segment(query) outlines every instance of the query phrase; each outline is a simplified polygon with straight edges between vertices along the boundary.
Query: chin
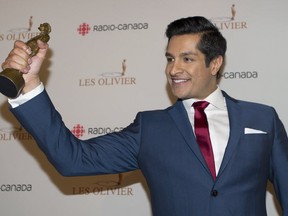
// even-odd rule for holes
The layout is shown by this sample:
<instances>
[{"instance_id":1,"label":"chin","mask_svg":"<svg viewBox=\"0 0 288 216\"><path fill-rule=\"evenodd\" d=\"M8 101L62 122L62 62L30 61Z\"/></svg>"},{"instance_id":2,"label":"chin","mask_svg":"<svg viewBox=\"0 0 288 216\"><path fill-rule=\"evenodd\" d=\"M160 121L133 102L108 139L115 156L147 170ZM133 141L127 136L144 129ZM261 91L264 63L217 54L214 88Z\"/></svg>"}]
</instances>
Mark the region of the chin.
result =
<instances>
[{"instance_id":1,"label":"chin","mask_svg":"<svg viewBox=\"0 0 288 216\"><path fill-rule=\"evenodd\" d=\"M188 89L181 88L177 87L179 88L175 87L174 89L172 86L171 90L174 96L180 99L187 99L191 98L191 94Z\"/></svg>"},{"instance_id":2,"label":"chin","mask_svg":"<svg viewBox=\"0 0 288 216\"><path fill-rule=\"evenodd\" d=\"M178 98L180 99L184 99L182 100L187 99L189 98L187 95L181 94L178 93L178 94L174 92L173 91L173 95Z\"/></svg>"}]
</instances>

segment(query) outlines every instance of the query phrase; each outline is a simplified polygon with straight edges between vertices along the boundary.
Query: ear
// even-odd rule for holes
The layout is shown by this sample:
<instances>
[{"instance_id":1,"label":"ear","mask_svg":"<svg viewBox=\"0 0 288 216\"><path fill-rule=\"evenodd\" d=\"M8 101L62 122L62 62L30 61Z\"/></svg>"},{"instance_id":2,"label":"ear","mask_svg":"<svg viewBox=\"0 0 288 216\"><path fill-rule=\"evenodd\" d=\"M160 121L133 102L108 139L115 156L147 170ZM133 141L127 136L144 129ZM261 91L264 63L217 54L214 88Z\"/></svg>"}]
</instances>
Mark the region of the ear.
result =
<instances>
[{"instance_id":1,"label":"ear","mask_svg":"<svg viewBox=\"0 0 288 216\"><path fill-rule=\"evenodd\" d=\"M210 62L211 73L212 75L216 75L220 69L223 63L223 57L221 56L219 56L215 58Z\"/></svg>"}]
</instances>

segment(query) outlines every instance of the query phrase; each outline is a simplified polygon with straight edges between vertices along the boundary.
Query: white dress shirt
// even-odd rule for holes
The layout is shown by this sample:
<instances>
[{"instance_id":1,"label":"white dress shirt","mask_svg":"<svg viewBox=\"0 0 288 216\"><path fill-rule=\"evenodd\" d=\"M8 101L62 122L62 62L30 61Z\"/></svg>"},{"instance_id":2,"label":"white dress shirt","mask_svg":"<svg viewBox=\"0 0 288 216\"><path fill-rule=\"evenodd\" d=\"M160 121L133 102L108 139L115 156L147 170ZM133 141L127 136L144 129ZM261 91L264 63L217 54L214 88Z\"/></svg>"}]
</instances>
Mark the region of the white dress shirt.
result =
<instances>
[{"instance_id":1,"label":"white dress shirt","mask_svg":"<svg viewBox=\"0 0 288 216\"><path fill-rule=\"evenodd\" d=\"M209 104L208 107L204 110L206 114L207 118L210 136L214 156L216 175L220 168L226 147L228 142L230 130L229 125L229 121L227 108L225 99L219 87L215 91L206 98L204 100L210 103ZM188 114L190 122L192 126L194 133L194 109L192 105L197 100L193 99L188 99L183 101L184 106Z\"/></svg>"},{"instance_id":2,"label":"white dress shirt","mask_svg":"<svg viewBox=\"0 0 288 216\"><path fill-rule=\"evenodd\" d=\"M39 94L44 90L44 86L42 82L40 85L31 91L25 94L20 94L17 98L13 99L8 99L8 101L12 108L14 108L28 101Z\"/></svg>"}]
</instances>

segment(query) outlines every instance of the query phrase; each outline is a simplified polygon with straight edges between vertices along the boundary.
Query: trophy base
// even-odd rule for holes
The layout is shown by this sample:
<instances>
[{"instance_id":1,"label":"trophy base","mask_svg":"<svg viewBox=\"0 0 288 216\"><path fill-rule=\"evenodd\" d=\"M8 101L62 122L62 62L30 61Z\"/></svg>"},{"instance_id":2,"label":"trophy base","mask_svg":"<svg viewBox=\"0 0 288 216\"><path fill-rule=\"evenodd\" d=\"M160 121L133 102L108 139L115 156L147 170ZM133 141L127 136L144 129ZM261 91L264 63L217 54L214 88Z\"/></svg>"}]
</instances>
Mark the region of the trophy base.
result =
<instances>
[{"instance_id":1,"label":"trophy base","mask_svg":"<svg viewBox=\"0 0 288 216\"><path fill-rule=\"evenodd\" d=\"M24 80L23 80L23 84L22 87L20 87L13 82L9 77L5 76L0 73L0 91L1 93L9 98L16 98L21 92L24 86ZM23 78L21 76L22 80Z\"/></svg>"}]
</instances>

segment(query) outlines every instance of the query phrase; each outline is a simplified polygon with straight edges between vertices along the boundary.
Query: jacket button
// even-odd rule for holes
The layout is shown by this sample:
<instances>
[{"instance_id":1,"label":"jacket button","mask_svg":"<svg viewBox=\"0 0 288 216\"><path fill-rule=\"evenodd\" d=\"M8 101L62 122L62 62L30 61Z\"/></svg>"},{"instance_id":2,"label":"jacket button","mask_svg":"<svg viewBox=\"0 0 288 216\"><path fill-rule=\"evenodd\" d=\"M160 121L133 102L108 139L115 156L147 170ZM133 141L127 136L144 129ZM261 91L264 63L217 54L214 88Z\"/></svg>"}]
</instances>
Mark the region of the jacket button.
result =
<instances>
[{"instance_id":1,"label":"jacket button","mask_svg":"<svg viewBox=\"0 0 288 216\"><path fill-rule=\"evenodd\" d=\"M218 191L216 190L212 190L211 192L211 196L216 197L218 195Z\"/></svg>"}]
</instances>

